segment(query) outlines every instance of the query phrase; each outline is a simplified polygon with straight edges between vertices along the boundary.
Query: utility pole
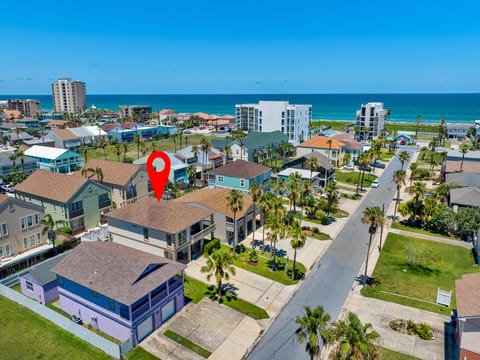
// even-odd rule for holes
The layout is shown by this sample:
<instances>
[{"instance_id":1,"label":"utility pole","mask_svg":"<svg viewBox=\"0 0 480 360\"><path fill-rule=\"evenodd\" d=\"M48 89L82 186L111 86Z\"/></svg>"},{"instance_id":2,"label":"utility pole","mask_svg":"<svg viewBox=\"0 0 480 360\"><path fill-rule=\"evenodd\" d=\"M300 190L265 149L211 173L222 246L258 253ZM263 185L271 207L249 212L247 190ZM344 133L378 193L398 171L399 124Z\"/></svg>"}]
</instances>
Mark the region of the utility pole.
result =
<instances>
[{"instance_id":1,"label":"utility pole","mask_svg":"<svg viewBox=\"0 0 480 360\"><path fill-rule=\"evenodd\" d=\"M383 202L382 207L382 215L383 219L382 220L381 227L380 238L379 251L381 251L382 247L382 243L383 231L385 219L385 207Z\"/></svg>"}]
</instances>

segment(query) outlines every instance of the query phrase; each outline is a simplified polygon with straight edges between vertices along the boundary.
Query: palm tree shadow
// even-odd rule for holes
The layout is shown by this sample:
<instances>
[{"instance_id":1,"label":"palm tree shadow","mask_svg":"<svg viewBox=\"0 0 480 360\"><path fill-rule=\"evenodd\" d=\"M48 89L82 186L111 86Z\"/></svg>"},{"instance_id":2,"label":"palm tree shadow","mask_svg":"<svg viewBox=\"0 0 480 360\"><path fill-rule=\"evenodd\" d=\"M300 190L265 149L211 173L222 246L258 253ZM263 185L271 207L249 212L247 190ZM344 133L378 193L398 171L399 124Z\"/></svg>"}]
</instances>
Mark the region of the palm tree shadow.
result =
<instances>
[{"instance_id":1,"label":"palm tree shadow","mask_svg":"<svg viewBox=\"0 0 480 360\"><path fill-rule=\"evenodd\" d=\"M226 301L229 302L233 300L237 300L238 296L237 295L238 288L234 285L230 283L226 283L221 285L221 296L218 295L218 291L216 287L212 285L208 286L207 291L203 294L213 301L216 301L222 304Z\"/></svg>"}]
</instances>

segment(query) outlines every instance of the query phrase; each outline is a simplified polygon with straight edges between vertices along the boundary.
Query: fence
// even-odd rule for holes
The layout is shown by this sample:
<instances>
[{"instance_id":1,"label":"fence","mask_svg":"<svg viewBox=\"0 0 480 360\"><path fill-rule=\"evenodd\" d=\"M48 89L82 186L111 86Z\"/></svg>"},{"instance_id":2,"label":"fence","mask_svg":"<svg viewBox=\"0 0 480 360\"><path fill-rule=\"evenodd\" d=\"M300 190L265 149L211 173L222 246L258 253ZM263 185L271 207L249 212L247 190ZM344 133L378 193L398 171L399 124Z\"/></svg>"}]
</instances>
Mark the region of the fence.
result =
<instances>
[{"instance_id":1,"label":"fence","mask_svg":"<svg viewBox=\"0 0 480 360\"><path fill-rule=\"evenodd\" d=\"M96 241L98 240L105 241L109 239L108 226L106 225L101 225L101 226L88 231L81 237L81 241Z\"/></svg>"},{"instance_id":2,"label":"fence","mask_svg":"<svg viewBox=\"0 0 480 360\"><path fill-rule=\"evenodd\" d=\"M132 347L128 341L120 345L120 346L75 323L69 319L29 298L5 286L0 285L0 294L17 303L24 306L60 327L85 341L100 349L111 356L119 359L121 356L121 350L125 351L124 354L129 351Z\"/></svg>"}]
</instances>

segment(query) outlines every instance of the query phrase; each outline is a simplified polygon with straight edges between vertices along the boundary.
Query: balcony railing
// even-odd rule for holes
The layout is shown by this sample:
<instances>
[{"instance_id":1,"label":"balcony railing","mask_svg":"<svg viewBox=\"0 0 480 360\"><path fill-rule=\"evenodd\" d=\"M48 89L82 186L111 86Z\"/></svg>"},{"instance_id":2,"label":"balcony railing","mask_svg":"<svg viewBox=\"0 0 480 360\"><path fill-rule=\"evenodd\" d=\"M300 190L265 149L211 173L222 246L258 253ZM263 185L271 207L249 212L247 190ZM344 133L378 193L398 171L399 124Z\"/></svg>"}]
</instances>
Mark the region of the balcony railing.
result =
<instances>
[{"instance_id":1,"label":"balcony railing","mask_svg":"<svg viewBox=\"0 0 480 360\"><path fill-rule=\"evenodd\" d=\"M83 215L84 213L84 209L82 208L83 209L74 210L70 210L69 215L70 219L78 217Z\"/></svg>"},{"instance_id":2,"label":"balcony railing","mask_svg":"<svg viewBox=\"0 0 480 360\"><path fill-rule=\"evenodd\" d=\"M234 230L234 224L232 223L227 222L226 225L226 230L230 232L233 232Z\"/></svg>"},{"instance_id":3,"label":"balcony railing","mask_svg":"<svg viewBox=\"0 0 480 360\"><path fill-rule=\"evenodd\" d=\"M137 196L137 192L135 191L133 192L127 192L126 197L126 199L130 199L135 197Z\"/></svg>"},{"instance_id":4,"label":"balcony railing","mask_svg":"<svg viewBox=\"0 0 480 360\"><path fill-rule=\"evenodd\" d=\"M169 284L169 292L171 293L182 286L183 286L183 281L181 280L179 280L171 284Z\"/></svg>"},{"instance_id":5,"label":"balcony railing","mask_svg":"<svg viewBox=\"0 0 480 360\"><path fill-rule=\"evenodd\" d=\"M110 207L111 205L111 201L109 198L108 200L100 201L99 202L99 208L101 209L106 207Z\"/></svg>"},{"instance_id":6,"label":"balcony railing","mask_svg":"<svg viewBox=\"0 0 480 360\"><path fill-rule=\"evenodd\" d=\"M135 310L132 314L132 319L134 319L146 312L150 307L150 305L148 302L143 305Z\"/></svg>"},{"instance_id":7,"label":"balcony railing","mask_svg":"<svg viewBox=\"0 0 480 360\"><path fill-rule=\"evenodd\" d=\"M192 236L191 241L194 242L195 242L203 238L208 234L214 231L216 227L216 225L215 224L211 224L202 230L193 235Z\"/></svg>"},{"instance_id":8,"label":"balcony railing","mask_svg":"<svg viewBox=\"0 0 480 360\"><path fill-rule=\"evenodd\" d=\"M168 290L166 289L164 290L152 297L151 298L151 303L153 307L155 305L168 296Z\"/></svg>"}]
</instances>

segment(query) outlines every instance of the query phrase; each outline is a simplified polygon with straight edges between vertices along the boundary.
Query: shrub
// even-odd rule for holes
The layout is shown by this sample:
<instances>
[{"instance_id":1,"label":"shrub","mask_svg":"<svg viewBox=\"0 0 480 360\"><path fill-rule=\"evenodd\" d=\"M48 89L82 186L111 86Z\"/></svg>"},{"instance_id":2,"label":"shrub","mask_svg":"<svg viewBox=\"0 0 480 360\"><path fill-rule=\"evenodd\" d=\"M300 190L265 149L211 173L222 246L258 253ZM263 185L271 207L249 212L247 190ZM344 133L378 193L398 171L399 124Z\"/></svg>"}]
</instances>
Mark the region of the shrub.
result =
<instances>
[{"instance_id":1,"label":"shrub","mask_svg":"<svg viewBox=\"0 0 480 360\"><path fill-rule=\"evenodd\" d=\"M412 320L408 320L407 323L407 334L411 335L416 334L417 329L417 325Z\"/></svg>"},{"instance_id":2,"label":"shrub","mask_svg":"<svg viewBox=\"0 0 480 360\"><path fill-rule=\"evenodd\" d=\"M245 253L246 251L246 247L242 244L238 244L235 248L235 253L240 254Z\"/></svg>"},{"instance_id":3,"label":"shrub","mask_svg":"<svg viewBox=\"0 0 480 360\"><path fill-rule=\"evenodd\" d=\"M421 323L416 326L416 333L421 339L426 340L431 340L433 337L433 332L432 328L428 325L424 323Z\"/></svg>"},{"instance_id":4,"label":"shrub","mask_svg":"<svg viewBox=\"0 0 480 360\"><path fill-rule=\"evenodd\" d=\"M320 233L320 229L318 227L314 227L313 226L312 231L314 234L319 234Z\"/></svg>"},{"instance_id":5,"label":"shrub","mask_svg":"<svg viewBox=\"0 0 480 360\"><path fill-rule=\"evenodd\" d=\"M60 227L56 230L59 232L64 233L70 235L74 234L73 233L72 229L70 227L64 226L65 227Z\"/></svg>"},{"instance_id":6,"label":"shrub","mask_svg":"<svg viewBox=\"0 0 480 360\"><path fill-rule=\"evenodd\" d=\"M329 220L327 216L324 214L322 214L319 218L320 223L323 225L327 225L329 224Z\"/></svg>"},{"instance_id":7,"label":"shrub","mask_svg":"<svg viewBox=\"0 0 480 360\"><path fill-rule=\"evenodd\" d=\"M220 243L220 239L216 238L207 243L204 247L204 248L203 252L209 255L211 255L215 250L220 249L221 245Z\"/></svg>"},{"instance_id":8,"label":"shrub","mask_svg":"<svg viewBox=\"0 0 480 360\"><path fill-rule=\"evenodd\" d=\"M251 249L248 253L248 260L250 263L254 263L258 262L258 256L257 252L253 249Z\"/></svg>"}]
</instances>

